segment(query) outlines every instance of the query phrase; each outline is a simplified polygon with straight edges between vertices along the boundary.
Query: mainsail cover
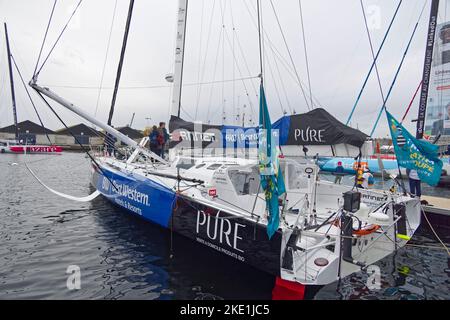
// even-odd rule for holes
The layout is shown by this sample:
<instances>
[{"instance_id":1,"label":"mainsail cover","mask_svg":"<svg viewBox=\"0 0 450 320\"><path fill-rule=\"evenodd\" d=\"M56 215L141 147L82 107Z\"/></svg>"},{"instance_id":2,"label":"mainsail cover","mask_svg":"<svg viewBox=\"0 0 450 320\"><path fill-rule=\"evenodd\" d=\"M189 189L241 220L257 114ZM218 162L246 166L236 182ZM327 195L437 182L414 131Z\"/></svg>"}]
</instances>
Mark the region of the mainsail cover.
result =
<instances>
[{"instance_id":1,"label":"mainsail cover","mask_svg":"<svg viewBox=\"0 0 450 320\"><path fill-rule=\"evenodd\" d=\"M273 125L273 129L278 129L280 132L280 144L288 146L291 145L303 145L307 146L320 145L328 145L347 144L357 147L361 147L369 136L356 129L354 129L342 123L325 110L321 108L317 108L307 113L287 116L280 119Z\"/></svg>"},{"instance_id":2,"label":"mainsail cover","mask_svg":"<svg viewBox=\"0 0 450 320\"><path fill-rule=\"evenodd\" d=\"M282 117L272 125L272 129L279 130L281 146L301 145L302 146L321 146L344 144L361 147L368 138L366 134L343 124L325 110L321 108L317 108L307 113L287 116ZM258 131L258 127L251 127L247 128L234 126L216 125L208 125L186 121L173 115L169 124L169 128L172 135L171 147L174 147L183 142L183 147L207 148L238 147L257 148Z\"/></svg>"}]
</instances>

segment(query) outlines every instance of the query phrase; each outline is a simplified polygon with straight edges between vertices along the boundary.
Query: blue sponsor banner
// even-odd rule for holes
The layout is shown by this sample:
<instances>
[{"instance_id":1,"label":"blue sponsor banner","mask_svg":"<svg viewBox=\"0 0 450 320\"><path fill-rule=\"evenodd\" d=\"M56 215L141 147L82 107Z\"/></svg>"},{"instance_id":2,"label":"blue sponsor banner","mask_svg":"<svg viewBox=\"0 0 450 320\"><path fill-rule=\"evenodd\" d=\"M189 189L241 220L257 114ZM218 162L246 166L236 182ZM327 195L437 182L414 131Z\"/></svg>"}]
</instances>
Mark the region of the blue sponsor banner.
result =
<instances>
[{"instance_id":1,"label":"blue sponsor banner","mask_svg":"<svg viewBox=\"0 0 450 320\"><path fill-rule=\"evenodd\" d=\"M167 228L170 220L176 195L173 191L147 178L147 179L134 175L125 175L121 173L111 171L102 166L102 172L96 172L94 178L94 182L98 191L99 191L112 202L119 206L152 222Z\"/></svg>"}]
</instances>

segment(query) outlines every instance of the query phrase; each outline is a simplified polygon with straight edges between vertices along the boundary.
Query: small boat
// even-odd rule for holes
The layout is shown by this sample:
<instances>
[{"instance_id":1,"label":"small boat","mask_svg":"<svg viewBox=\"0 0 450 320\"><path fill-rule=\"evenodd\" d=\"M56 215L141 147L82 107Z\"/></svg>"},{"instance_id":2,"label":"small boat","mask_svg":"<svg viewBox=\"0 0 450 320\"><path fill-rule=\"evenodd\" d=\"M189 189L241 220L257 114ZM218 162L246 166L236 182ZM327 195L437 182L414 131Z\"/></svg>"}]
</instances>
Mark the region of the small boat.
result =
<instances>
[{"instance_id":1,"label":"small boat","mask_svg":"<svg viewBox=\"0 0 450 320\"><path fill-rule=\"evenodd\" d=\"M31 154L60 154L63 150L61 146L49 145L38 145L25 143L21 143L20 139L18 126L15 94L13 74L12 69L12 64L11 60L13 56L12 55L10 49L7 27L6 22L4 25L7 53L7 57L9 69L10 85L11 90L12 106L13 115L15 131L15 140L0 139L0 153L11 153L20 154L24 153ZM17 71L19 70L16 64ZM23 139L27 141L27 138ZM48 138L50 143L50 138ZM41 120L39 116L39 120Z\"/></svg>"}]
</instances>

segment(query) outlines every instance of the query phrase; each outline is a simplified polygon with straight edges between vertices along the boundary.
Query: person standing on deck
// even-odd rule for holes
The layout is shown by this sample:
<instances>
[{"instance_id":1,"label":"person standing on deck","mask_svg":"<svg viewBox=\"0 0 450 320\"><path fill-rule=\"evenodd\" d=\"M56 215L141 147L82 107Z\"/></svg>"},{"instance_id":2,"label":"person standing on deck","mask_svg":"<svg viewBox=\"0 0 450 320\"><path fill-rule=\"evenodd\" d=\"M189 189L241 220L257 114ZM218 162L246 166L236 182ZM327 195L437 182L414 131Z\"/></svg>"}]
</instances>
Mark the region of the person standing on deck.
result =
<instances>
[{"instance_id":1,"label":"person standing on deck","mask_svg":"<svg viewBox=\"0 0 450 320\"><path fill-rule=\"evenodd\" d=\"M363 188L363 180L364 182L363 173L364 173L363 168L360 164L357 169L356 176L356 182L357 180L356 187L359 188Z\"/></svg>"},{"instance_id":2,"label":"person standing on deck","mask_svg":"<svg viewBox=\"0 0 450 320\"><path fill-rule=\"evenodd\" d=\"M419 198L421 197L421 181L417 171L415 170L406 169L409 181L410 191L411 195L415 196Z\"/></svg>"},{"instance_id":3,"label":"person standing on deck","mask_svg":"<svg viewBox=\"0 0 450 320\"><path fill-rule=\"evenodd\" d=\"M336 168L334 173L335 177L335 179L334 183L337 184L341 184L342 178L344 174L344 168L341 161L339 161Z\"/></svg>"},{"instance_id":4,"label":"person standing on deck","mask_svg":"<svg viewBox=\"0 0 450 320\"><path fill-rule=\"evenodd\" d=\"M158 140L159 134L160 136L159 131L155 124L152 128L152 129L149 136L149 143L151 152L156 153L154 154L160 155L159 144L159 139Z\"/></svg>"},{"instance_id":5,"label":"person standing on deck","mask_svg":"<svg viewBox=\"0 0 450 320\"><path fill-rule=\"evenodd\" d=\"M114 155L115 145L115 144L117 141L117 140L114 136L107 132L105 136L105 148L106 146L107 155L110 156ZM114 128L113 126L110 127Z\"/></svg>"},{"instance_id":6,"label":"person standing on deck","mask_svg":"<svg viewBox=\"0 0 450 320\"><path fill-rule=\"evenodd\" d=\"M159 128L161 135L163 139L162 140L161 152L160 154L161 158L164 158L166 146L168 141L169 141L170 137L166 128L166 126L165 122L160 122L159 124Z\"/></svg>"},{"instance_id":7,"label":"person standing on deck","mask_svg":"<svg viewBox=\"0 0 450 320\"><path fill-rule=\"evenodd\" d=\"M368 168L365 168L362 177L363 178L362 187L365 189L369 189L373 184L373 176Z\"/></svg>"}]
</instances>

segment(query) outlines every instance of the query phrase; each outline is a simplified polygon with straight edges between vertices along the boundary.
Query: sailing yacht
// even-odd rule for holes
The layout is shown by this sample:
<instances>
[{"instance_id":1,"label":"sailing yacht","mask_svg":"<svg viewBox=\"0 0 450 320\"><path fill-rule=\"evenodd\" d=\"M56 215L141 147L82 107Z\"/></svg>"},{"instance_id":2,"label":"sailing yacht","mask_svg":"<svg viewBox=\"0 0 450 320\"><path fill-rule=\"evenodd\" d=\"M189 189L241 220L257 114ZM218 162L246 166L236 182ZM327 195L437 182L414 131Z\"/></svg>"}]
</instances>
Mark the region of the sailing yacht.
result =
<instances>
[{"instance_id":1,"label":"sailing yacht","mask_svg":"<svg viewBox=\"0 0 450 320\"><path fill-rule=\"evenodd\" d=\"M53 145L49 146L43 145L30 144L27 138L22 141L19 138L17 118L16 104L14 84L12 64L12 56L9 43L8 31L6 23L4 23L4 29L5 33L7 57L9 69L10 83L13 115L15 132L15 140L10 140L4 139L0 140L0 153L12 153L21 154L25 153L30 154L58 154L62 152L62 147ZM18 71L17 65L15 65Z\"/></svg>"},{"instance_id":2,"label":"sailing yacht","mask_svg":"<svg viewBox=\"0 0 450 320\"><path fill-rule=\"evenodd\" d=\"M354 189L322 181L318 177L318 167L314 160L307 158L296 160L279 157L281 171L286 187L286 193L279 203L279 226L271 238L267 232L269 216L266 203L266 194L261 187L260 164L258 159L211 155L197 157L184 155L182 150L173 150L171 160L165 160L145 148L148 138L144 138L139 144L48 89L40 86L34 77L30 84L37 92L53 100L104 130L128 146L132 152L126 159L119 159L99 153L92 155L91 182L99 194L129 213L181 235L210 250L214 250L240 263L245 263L270 274L277 278L274 296L283 291L282 298L302 298L308 285L325 285L366 268L405 245L419 227L421 207L418 200L402 194ZM179 0L172 115L179 118L182 81L187 10L188 0ZM200 131L194 134L200 142L210 142L217 138Z\"/></svg>"}]
</instances>

